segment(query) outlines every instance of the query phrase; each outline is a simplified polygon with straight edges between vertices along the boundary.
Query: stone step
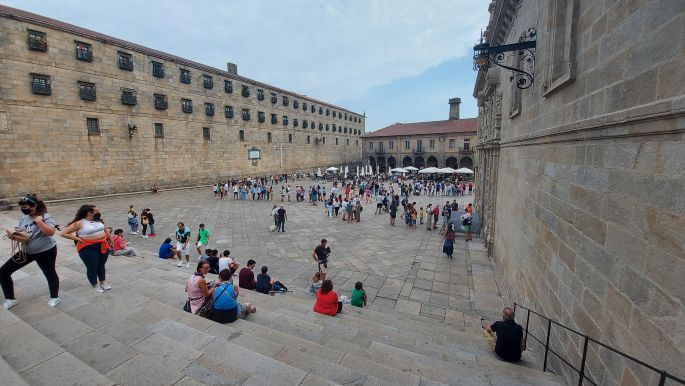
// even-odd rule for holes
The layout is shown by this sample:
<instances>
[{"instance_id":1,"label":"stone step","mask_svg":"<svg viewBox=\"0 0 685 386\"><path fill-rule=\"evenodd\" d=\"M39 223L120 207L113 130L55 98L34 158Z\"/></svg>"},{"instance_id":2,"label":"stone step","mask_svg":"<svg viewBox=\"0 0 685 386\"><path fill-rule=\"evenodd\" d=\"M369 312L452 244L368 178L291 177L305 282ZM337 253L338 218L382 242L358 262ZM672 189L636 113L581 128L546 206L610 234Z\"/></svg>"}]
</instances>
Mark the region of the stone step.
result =
<instances>
[{"instance_id":1,"label":"stone step","mask_svg":"<svg viewBox=\"0 0 685 386\"><path fill-rule=\"evenodd\" d=\"M7 310L0 309L0 320L3 326L0 330L0 356L3 360L15 372L7 374L8 378L19 375L26 383L33 385L114 385L115 381L97 371L71 354L24 321ZM21 304L14 307L30 306ZM47 304L41 305L48 308ZM3 376L3 382L7 381Z\"/></svg>"}]
</instances>

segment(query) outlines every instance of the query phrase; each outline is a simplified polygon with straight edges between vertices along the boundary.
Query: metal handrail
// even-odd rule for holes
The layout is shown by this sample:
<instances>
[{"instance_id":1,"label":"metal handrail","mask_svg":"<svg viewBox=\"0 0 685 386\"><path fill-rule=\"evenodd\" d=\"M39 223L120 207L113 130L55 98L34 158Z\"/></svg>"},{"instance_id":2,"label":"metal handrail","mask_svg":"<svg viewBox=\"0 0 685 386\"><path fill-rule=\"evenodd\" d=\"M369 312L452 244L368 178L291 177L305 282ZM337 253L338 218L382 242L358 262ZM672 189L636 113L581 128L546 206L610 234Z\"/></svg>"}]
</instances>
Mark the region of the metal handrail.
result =
<instances>
[{"instance_id":1,"label":"metal handrail","mask_svg":"<svg viewBox=\"0 0 685 386\"><path fill-rule=\"evenodd\" d=\"M547 371L548 354L551 353L576 372L579 376L578 386L582 386L585 380L594 386L598 385L585 374L587 355L589 343L595 343L639 365L659 374L660 373L659 386L664 386L667 379L685 385L685 380L677 377L669 373L665 370L657 368L612 347L576 330L551 319L518 303L514 303L514 313L518 307L527 310L526 322L524 331L525 331L526 342L529 335L536 341L545 347L543 366L543 372ZM558 326L583 338L583 352L582 354L580 368L577 368L561 355L550 348L550 339L553 324ZM541 339L532 334L529 330L530 317L531 313L538 316L547 321L546 341L544 344Z\"/></svg>"}]
</instances>

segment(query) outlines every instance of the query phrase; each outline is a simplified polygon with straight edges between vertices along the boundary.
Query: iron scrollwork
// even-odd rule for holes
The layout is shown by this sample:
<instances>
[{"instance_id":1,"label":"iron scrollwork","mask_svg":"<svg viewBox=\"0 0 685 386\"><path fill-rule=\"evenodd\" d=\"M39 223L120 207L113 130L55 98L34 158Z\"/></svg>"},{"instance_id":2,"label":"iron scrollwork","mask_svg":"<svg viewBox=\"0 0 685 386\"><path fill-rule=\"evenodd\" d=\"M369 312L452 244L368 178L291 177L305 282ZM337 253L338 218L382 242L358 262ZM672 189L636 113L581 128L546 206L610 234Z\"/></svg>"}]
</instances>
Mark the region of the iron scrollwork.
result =
<instances>
[{"instance_id":1,"label":"iron scrollwork","mask_svg":"<svg viewBox=\"0 0 685 386\"><path fill-rule=\"evenodd\" d=\"M516 80L516 86L520 89L528 89L533 83L534 77L536 39L536 28L530 28L520 36L518 43L498 46L491 46L486 42L482 42L474 47L474 69L479 70L488 69L490 61L498 66L506 69L512 71L512 75L510 81ZM509 65L505 64L510 56L514 61L514 65ZM533 68L527 72L526 68Z\"/></svg>"}]
</instances>

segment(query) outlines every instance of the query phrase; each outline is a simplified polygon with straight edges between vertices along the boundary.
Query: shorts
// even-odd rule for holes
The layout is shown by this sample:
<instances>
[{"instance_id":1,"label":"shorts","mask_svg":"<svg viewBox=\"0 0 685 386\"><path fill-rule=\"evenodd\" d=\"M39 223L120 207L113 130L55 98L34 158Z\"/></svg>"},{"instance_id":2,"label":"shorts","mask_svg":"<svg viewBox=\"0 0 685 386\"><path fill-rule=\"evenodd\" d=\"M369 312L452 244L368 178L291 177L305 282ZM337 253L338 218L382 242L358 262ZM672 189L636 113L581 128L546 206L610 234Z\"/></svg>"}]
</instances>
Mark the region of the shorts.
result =
<instances>
[{"instance_id":1,"label":"shorts","mask_svg":"<svg viewBox=\"0 0 685 386\"><path fill-rule=\"evenodd\" d=\"M244 304L238 302L236 319L240 319L244 318L247 314L247 310Z\"/></svg>"},{"instance_id":2,"label":"shorts","mask_svg":"<svg viewBox=\"0 0 685 386\"><path fill-rule=\"evenodd\" d=\"M379 209L383 207L383 204L381 203L377 203L377 209Z\"/></svg>"},{"instance_id":3,"label":"shorts","mask_svg":"<svg viewBox=\"0 0 685 386\"><path fill-rule=\"evenodd\" d=\"M392 219L396 219L396 215L395 214L391 214L390 216Z\"/></svg>"},{"instance_id":4,"label":"shorts","mask_svg":"<svg viewBox=\"0 0 685 386\"><path fill-rule=\"evenodd\" d=\"M322 273L326 273L327 271L327 262L319 262L318 265L319 271Z\"/></svg>"},{"instance_id":5,"label":"shorts","mask_svg":"<svg viewBox=\"0 0 685 386\"><path fill-rule=\"evenodd\" d=\"M181 253L183 255L189 255L189 250L188 245L185 245L185 243L180 243L182 242L177 241L176 247L176 251Z\"/></svg>"},{"instance_id":6,"label":"shorts","mask_svg":"<svg viewBox=\"0 0 685 386\"><path fill-rule=\"evenodd\" d=\"M208 244L208 242L206 242L198 241L196 244L197 247L207 246Z\"/></svg>"},{"instance_id":7,"label":"shorts","mask_svg":"<svg viewBox=\"0 0 685 386\"><path fill-rule=\"evenodd\" d=\"M471 225L462 225L462 228L465 232L470 233L471 231Z\"/></svg>"}]
</instances>

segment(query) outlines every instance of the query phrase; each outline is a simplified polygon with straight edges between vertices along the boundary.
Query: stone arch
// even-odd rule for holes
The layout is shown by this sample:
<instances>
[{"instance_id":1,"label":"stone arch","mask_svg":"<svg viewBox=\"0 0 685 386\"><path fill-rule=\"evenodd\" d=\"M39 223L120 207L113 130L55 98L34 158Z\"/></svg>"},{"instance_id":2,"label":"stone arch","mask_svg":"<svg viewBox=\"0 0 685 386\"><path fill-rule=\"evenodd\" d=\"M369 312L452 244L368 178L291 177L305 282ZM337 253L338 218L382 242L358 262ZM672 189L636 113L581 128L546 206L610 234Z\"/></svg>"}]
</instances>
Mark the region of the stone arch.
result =
<instances>
[{"instance_id":1,"label":"stone arch","mask_svg":"<svg viewBox=\"0 0 685 386\"><path fill-rule=\"evenodd\" d=\"M403 159L402 163L402 167L404 167L413 166L413 161L411 157L407 156L406 155Z\"/></svg>"},{"instance_id":2,"label":"stone arch","mask_svg":"<svg viewBox=\"0 0 685 386\"><path fill-rule=\"evenodd\" d=\"M425 167L425 162L423 158L424 157L419 156L414 159L414 167L421 169Z\"/></svg>"},{"instance_id":3,"label":"stone arch","mask_svg":"<svg viewBox=\"0 0 685 386\"><path fill-rule=\"evenodd\" d=\"M457 169L458 167L458 162L456 158L454 157L448 157L446 161L446 167L451 167L449 168Z\"/></svg>"},{"instance_id":4,"label":"stone arch","mask_svg":"<svg viewBox=\"0 0 685 386\"><path fill-rule=\"evenodd\" d=\"M391 169L396 168L397 164L397 163L396 159L392 156L389 156L387 159L387 164L389 169Z\"/></svg>"},{"instance_id":5,"label":"stone arch","mask_svg":"<svg viewBox=\"0 0 685 386\"><path fill-rule=\"evenodd\" d=\"M370 156L368 162L368 163L374 170L375 172L376 164L376 159L372 156Z\"/></svg>"},{"instance_id":6,"label":"stone arch","mask_svg":"<svg viewBox=\"0 0 685 386\"><path fill-rule=\"evenodd\" d=\"M473 170L473 162L471 158L466 156L466 157L461 158L461 159L459 162L459 166L461 167L465 167Z\"/></svg>"},{"instance_id":7,"label":"stone arch","mask_svg":"<svg viewBox=\"0 0 685 386\"><path fill-rule=\"evenodd\" d=\"M426 161L426 167L437 167L438 165L438 160L433 156L429 156L427 160Z\"/></svg>"},{"instance_id":8,"label":"stone arch","mask_svg":"<svg viewBox=\"0 0 685 386\"><path fill-rule=\"evenodd\" d=\"M381 156L379 156L378 158L377 156L377 161L376 161L380 171L383 172L387 171L386 170L386 162L385 157Z\"/></svg>"}]
</instances>

